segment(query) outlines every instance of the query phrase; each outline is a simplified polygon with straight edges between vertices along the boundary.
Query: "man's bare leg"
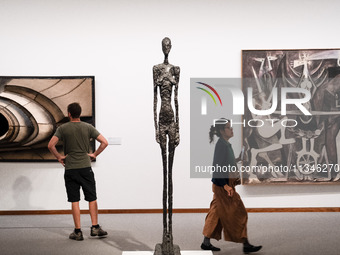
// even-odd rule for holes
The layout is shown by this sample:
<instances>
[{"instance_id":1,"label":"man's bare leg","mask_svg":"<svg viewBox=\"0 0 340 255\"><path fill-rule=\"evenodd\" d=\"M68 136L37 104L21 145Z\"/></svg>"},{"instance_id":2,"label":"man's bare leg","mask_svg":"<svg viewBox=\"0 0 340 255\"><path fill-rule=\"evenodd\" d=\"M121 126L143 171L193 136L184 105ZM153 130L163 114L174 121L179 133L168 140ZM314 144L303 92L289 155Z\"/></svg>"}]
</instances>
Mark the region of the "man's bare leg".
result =
<instances>
[{"instance_id":1,"label":"man's bare leg","mask_svg":"<svg viewBox=\"0 0 340 255\"><path fill-rule=\"evenodd\" d=\"M72 202L72 212L75 228L75 229L69 236L70 239L73 239L79 241L84 240L81 230L81 226L80 215L79 201L77 202Z\"/></svg>"},{"instance_id":2,"label":"man's bare leg","mask_svg":"<svg viewBox=\"0 0 340 255\"><path fill-rule=\"evenodd\" d=\"M76 229L80 229L81 227L80 214L79 201L77 202L72 202L72 212L75 228Z\"/></svg>"},{"instance_id":3,"label":"man's bare leg","mask_svg":"<svg viewBox=\"0 0 340 255\"><path fill-rule=\"evenodd\" d=\"M89 202L89 210L91 218L91 221L93 226L98 224L98 209L97 202L96 200L94 201Z\"/></svg>"}]
</instances>

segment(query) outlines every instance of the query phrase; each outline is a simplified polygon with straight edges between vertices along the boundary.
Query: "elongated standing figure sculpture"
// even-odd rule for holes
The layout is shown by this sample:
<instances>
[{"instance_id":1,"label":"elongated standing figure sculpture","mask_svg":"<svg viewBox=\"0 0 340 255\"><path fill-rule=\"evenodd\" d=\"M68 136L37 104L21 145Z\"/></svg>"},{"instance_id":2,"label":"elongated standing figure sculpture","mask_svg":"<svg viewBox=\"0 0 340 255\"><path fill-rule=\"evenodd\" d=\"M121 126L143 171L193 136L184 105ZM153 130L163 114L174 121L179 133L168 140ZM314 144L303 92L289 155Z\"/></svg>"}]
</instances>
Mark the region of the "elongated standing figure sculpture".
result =
<instances>
[{"instance_id":1,"label":"elongated standing figure sculpture","mask_svg":"<svg viewBox=\"0 0 340 255\"><path fill-rule=\"evenodd\" d=\"M180 254L180 250L177 245L173 245L172 226L172 214L173 194L172 171L175 149L178 145L180 140L179 135L178 99L178 87L180 72L180 68L169 64L168 59L168 55L171 49L171 40L167 37L162 40L162 49L165 57L164 62L153 67L154 93L154 119L156 134L156 140L160 145L162 154L163 168L163 237L162 244L157 244L156 246L154 255L175 255ZM161 101L161 105L159 113L159 119L157 122L157 91L159 87ZM172 88L174 87L174 95L175 115L171 105ZM168 154L167 151L167 141L168 143Z\"/></svg>"}]
</instances>

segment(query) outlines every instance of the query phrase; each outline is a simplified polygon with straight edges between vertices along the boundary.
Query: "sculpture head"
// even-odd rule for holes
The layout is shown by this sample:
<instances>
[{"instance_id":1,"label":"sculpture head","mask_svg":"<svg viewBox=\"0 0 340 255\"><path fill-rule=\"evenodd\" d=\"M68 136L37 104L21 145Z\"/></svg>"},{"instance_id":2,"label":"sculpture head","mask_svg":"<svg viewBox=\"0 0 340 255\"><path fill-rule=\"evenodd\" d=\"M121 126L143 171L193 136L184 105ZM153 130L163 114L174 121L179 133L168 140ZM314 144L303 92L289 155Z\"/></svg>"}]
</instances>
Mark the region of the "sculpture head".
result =
<instances>
[{"instance_id":1,"label":"sculpture head","mask_svg":"<svg viewBox=\"0 0 340 255\"><path fill-rule=\"evenodd\" d=\"M169 56L168 55L171 49L171 40L167 37L165 37L162 41L162 49L165 56Z\"/></svg>"}]
</instances>

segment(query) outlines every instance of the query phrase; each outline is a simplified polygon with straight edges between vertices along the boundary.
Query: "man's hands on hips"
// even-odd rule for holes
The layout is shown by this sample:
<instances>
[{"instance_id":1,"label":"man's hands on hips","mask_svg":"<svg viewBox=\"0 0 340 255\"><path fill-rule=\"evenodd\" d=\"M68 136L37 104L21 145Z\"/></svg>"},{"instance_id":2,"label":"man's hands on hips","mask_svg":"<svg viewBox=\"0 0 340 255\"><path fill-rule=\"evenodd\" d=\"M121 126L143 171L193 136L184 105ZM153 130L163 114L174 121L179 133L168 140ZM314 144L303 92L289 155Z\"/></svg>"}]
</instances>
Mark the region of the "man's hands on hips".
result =
<instances>
[{"instance_id":1,"label":"man's hands on hips","mask_svg":"<svg viewBox=\"0 0 340 255\"><path fill-rule=\"evenodd\" d=\"M87 155L91 158L91 162L92 161L96 159L96 155L93 153Z\"/></svg>"}]
</instances>

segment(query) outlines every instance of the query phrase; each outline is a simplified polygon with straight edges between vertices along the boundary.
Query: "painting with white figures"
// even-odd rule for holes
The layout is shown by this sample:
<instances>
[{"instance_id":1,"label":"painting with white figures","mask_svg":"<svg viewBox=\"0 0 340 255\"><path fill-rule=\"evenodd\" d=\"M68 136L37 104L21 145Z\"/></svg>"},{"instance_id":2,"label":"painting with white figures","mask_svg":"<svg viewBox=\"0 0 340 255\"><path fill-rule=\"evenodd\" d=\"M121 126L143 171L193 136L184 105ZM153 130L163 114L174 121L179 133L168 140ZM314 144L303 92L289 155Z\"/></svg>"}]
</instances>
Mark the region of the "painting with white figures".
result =
<instances>
[{"instance_id":1,"label":"painting with white figures","mask_svg":"<svg viewBox=\"0 0 340 255\"><path fill-rule=\"evenodd\" d=\"M248 100L245 100L245 112L243 118L243 140L244 152L243 169L249 170L242 173L244 184L269 183L339 183L340 133L340 49L308 49L304 50L242 50L242 88L244 95L248 94Z\"/></svg>"},{"instance_id":2,"label":"painting with white figures","mask_svg":"<svg viewBox=\"0 0 340 255\"><path fill-rule=\"evenodd\" d=\"M79 102L82 108L81 120L89 123L95 125L94 110L94 76L66 77L18 77L0 76L0 161L56 161L47 148L48 142L53 135L57 127L68 121L67 106L73 102ZM60 142L56 147L62 154L62 145ZM94 148L94 141L92 144L92 151Z\"/></svg>"}]
</instances>

